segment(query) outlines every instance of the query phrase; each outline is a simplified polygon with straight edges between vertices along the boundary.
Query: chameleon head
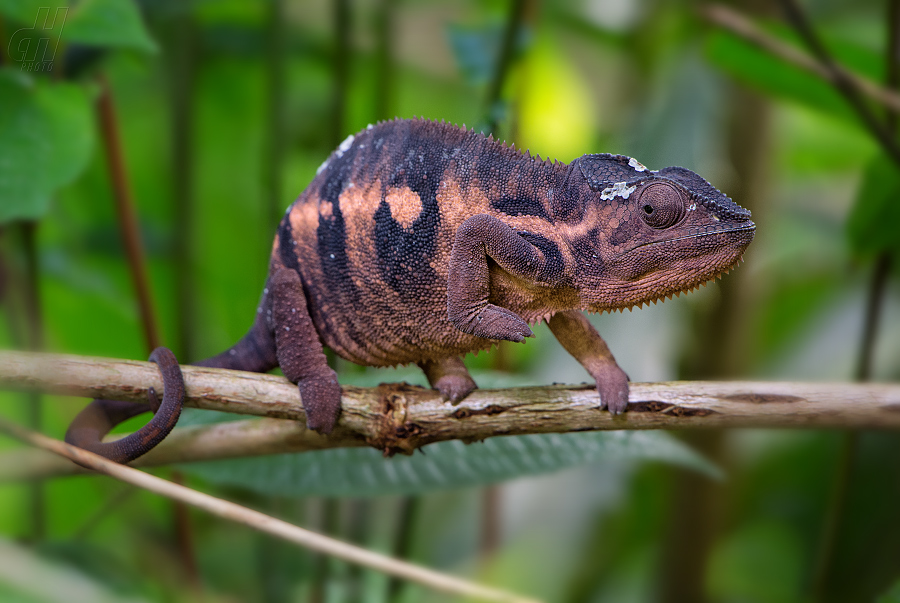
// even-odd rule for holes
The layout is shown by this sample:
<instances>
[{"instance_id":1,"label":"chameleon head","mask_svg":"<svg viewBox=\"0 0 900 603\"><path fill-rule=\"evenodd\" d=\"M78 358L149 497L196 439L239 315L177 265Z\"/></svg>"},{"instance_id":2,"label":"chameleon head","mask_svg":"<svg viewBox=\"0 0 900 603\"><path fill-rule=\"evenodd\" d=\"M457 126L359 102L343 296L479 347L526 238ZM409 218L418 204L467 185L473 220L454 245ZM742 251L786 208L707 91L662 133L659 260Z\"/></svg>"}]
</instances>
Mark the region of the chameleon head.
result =
<instances>
[{"instance_id":1,"label":"chameleon head","mask_svg":"<svg viewBox=\"0 0 900 603\"><path fill-rule=\"evenodd\" d=\"M584 308L593 311L630 307L693 289L735 267L756 232L749 211L739 206L698 175L684 168L674 167L652 172L632 158L616 155L585 155L571 166L578 171L569 184L576 187L581 225L579 235L570 239L577 267L577 284Z\"/></svg>"}]
</instances>

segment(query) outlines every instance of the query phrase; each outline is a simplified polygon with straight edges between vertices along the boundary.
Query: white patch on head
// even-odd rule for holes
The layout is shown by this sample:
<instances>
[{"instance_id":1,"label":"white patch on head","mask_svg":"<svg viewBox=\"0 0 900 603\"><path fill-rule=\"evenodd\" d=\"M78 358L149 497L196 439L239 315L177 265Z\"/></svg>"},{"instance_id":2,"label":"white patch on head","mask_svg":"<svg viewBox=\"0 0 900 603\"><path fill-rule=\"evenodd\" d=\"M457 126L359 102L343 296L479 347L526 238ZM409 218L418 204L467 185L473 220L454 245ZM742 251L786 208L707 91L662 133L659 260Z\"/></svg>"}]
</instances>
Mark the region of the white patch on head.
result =
<instances>
[{"instance_id":1,"label":"white patch on head","mask_svg":"<svg viewBox=\"0 0 900 603\"><path fill-rule=\"evenodd\" d=\"M642 172L648 170L645 166L633 158L629 158L628 164L634 169L639 172Z\"/></svg>"},{"instance_id":2,"label":"white patch on head","mask_svg":"<svg viewBox=\"0 0 900 603\"><path fill-rule=\"evenodd\" d=\"M610 187L605 188L601 193L600 199L605 200L611 200L617 197L621 197L626 200L636 189L636 185L629 187L627 186L627 182L620 182L614 184Z\"/></svg>"}]
</instances>

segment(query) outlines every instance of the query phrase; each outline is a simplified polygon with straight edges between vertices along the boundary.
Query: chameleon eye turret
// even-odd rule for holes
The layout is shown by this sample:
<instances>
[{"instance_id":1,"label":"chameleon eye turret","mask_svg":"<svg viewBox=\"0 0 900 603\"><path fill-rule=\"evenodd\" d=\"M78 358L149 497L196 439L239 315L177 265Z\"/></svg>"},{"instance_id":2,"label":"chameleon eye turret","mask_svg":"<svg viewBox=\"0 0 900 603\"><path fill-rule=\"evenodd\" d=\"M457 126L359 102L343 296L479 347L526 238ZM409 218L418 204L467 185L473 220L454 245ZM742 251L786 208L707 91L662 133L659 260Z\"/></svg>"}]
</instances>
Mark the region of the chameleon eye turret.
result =
<instances>
[{"instance_id":1,"label":"chameleon eye turret","mask_svg":"<svg viewBox=\"0 0 900 603\"><path fill-rule=\"evenodd\" d=\"M642 188L636 199L641 211L643 220L651 227L661 229L672 227L684 217L686 206L686 199L677 188L667 183L660 183L654 182Z\"/></svg>"}]
</instances>

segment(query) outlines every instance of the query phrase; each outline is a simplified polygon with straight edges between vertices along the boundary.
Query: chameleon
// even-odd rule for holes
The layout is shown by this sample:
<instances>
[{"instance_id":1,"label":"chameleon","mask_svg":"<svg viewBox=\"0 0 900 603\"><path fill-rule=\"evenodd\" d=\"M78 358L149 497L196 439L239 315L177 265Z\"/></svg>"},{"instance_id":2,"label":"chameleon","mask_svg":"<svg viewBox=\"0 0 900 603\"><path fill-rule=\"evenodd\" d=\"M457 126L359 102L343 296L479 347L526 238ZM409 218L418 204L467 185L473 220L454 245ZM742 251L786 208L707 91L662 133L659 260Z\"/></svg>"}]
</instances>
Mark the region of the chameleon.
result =
<instances>
[{"instance_id":1,"label":"chameleon","mask_svg":"<svg viewBox=\"0 0 900 603\"><path fill-rule=\"evenodd\" d=\"M595 379L600 409L622 414L628 403L628 377L585 314L632 308L696 288L738 265L756 230L750 214L696 173L677 166L652 171L633 158L612 154L586 154L569 163L544 160L469 129L426 119L397 119L379 123L345 139L319 168L314 179L285 213L274 238L267 279L252 328L235 346L197 365L260 372L279 366L287 379L297 384L310 429L327 434L335 427L340 411L341 388L323 350L324 345L351 362L371 366L417 364L442 398L456 405L477 387L461 359L467 353L489 348L502 340L520 342L534 335L531 326L544 320L560 343ZM162 347L152 356L164 374L164 395L161 404L152 390L148 406L95 400L73 422L67 440L124 463L155 447L177 420L184 394L177 359ZM101 443L100 438L114 423L149 408L157 413L145 427L118 442Z\"/></svg>"}]
</instances>

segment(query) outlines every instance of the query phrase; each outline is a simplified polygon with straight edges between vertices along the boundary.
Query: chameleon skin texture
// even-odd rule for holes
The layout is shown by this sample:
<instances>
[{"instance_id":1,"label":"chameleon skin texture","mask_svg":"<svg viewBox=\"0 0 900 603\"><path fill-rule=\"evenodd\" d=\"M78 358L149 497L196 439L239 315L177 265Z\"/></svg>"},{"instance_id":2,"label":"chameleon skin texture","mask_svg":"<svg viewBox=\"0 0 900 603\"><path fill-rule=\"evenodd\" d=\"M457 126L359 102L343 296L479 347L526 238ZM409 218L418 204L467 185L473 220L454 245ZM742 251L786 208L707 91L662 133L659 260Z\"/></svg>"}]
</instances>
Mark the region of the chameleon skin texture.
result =
<instances>
[{"instance_id":1,"label":"chameleon skin texture","mask_svg":"<svg viewBox=\"0 0 900 603\"><path fill-rule=\"evenodd\" d=\"M748 213L694 173L677 167L651 172L629 157L587 154L568 165L533 158L476 133L441 123L419 120L397 120L376 125L348 139L328 160L300 198L289 208L272 252L284 265L299 271L308 299L310 315L323 343L345 358L359 364L381 366L430 361L490 347L494 340L465 333L448 319L448 300L459 292L448 284L454 268L483 282L454 279L455 287L486 288L489 303L508 310L532 324L565 310L579 309L595 312L628 307L695 287L735 265L755 232ZM681 217L674 225L662 229L647 224L643 207L649 203ZM468 270L470 260L487 246L494 246L484 270ZM453 263L454 244L460 245L460 229L472 231L463 239L459 262Z\"/></svg>"},{"instance_id":2,"label":"chameleon skin texture","mask_svg":"<svg viewBox=\"0 0 900 603\"><path fill-rule=\"evenodd\" d=\"M492 347L498 340L522 341L533 334L529 325L544 320L565 349L596 379L600 407L621 414L628 403L628 379L599 334L582 313L627 308L693 289L736 265L756 232L749 214L698 175L679 166L652 171L627 156L603 154L585 155L568 164L541 160L464 128L425 120L396 120L375 125L344 141L322 165L313 181L285 213L274 241L268 278L252 329L234 347L198 365L263 372L279 365L288 379L298 384L309 427L328 434L339 419L341 390L322 350L325 345L347 360L363 365L382 366L417 363L443 397L457 404L477 386L461 361L462 354ZM144 453L161 438L139 431L123 446L125 461ZM96 401L87 410L92 416L78 423L82 433L102 433L98 425L104 401ZM152 424L175 423L164 415L179 404L163 404ZM118 411L110 405L103 429L116 422L111 415Z\"/></svg>"}]
</instances>

